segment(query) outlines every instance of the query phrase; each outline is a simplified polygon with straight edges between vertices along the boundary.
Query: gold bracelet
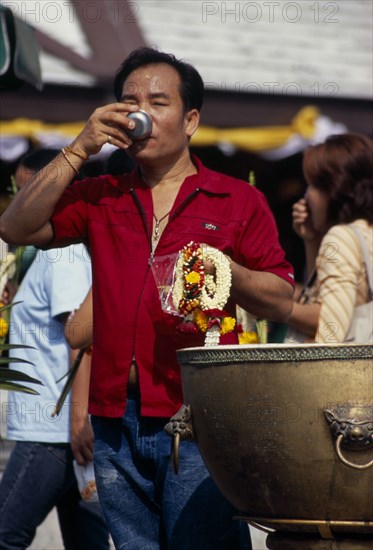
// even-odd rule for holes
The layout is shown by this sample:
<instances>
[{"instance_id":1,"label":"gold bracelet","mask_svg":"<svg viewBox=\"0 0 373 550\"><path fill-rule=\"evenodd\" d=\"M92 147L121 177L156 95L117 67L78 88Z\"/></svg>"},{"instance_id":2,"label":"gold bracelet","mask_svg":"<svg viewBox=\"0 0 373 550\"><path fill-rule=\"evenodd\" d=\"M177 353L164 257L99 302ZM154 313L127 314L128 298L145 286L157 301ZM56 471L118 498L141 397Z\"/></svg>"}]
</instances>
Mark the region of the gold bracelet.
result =
<instances>
[{"instance_id":1,"label":"gold bracelet","mask_svg":"<svg viewBox=\"0 0 373 550\"><path fill-rule=\"evenodd\" d=\"M79 171L77 169L72 163L68 157L67 152L66 154L65 148L62 148L62 153L65 159L71 167L76 173L78 175L79 175Z\"/></svg>"},{"instance_id":2,"label":"gold bracelet","mask_svg":"<svg viewBox=\"0 0 373 550\"><path fill-rule=\"evenodd\" d=\"M87 155L81 154L73 150L70 146L67 146L63 149L65 149L65 151L78 157L82 159L83 160L87 161L89 158Z\"/></svg>"}]
</instances>

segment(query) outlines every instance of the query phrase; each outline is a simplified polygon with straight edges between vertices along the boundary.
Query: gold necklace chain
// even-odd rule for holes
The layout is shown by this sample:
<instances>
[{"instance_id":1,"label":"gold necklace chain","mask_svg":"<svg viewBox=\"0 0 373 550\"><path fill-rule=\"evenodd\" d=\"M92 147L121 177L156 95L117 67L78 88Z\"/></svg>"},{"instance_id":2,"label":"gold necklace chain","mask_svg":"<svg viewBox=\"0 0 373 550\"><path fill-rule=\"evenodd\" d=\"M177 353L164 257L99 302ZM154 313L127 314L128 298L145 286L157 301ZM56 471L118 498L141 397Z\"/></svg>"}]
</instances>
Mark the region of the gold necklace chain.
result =
<instances>
[{"instance_id":1,"label":"gold necklace chain","mask_svg":"<svg viewBox=\"0 0 373 550\"><path fill-rule=\"evenodd\" d=\"M155 225L153 233L153 241L157 241L159 237L159 229L160 223L168 217L172 209L172 207L165 215L158 219L155 214L154 212L153 215L155 221Z\"/></svg>"},{"instance_id":2,"label":"gold necklace chain","mask_svg":"<svg viewBox=\"0 0 373 550\"><path fill-rule=\"evenodd\" d=\"M154 212L153 213L154 220L155 222L155 226L153 231L152 240L153 242L157 242L160 236L160 225L162 221L166 219L169 215L172 209L172 206L171 208L165 215L158 219ZM151 188L151 186L148 181L144 178L142 174L141 173L141 178L144 183L150 188Z\"/></svg>"}]
</instances>

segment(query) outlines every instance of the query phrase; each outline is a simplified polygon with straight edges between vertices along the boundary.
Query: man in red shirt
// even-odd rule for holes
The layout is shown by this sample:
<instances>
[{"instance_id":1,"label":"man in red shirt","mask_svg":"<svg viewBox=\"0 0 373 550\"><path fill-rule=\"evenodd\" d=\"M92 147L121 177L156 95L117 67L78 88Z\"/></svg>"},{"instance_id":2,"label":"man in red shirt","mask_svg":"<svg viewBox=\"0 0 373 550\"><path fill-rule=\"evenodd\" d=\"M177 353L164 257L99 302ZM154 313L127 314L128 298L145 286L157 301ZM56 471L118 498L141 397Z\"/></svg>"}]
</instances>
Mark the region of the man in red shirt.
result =
<instances>
[{"instance_id":1,"label":"man in red shirt","mask_svg":"<svg viewBox=\"0 0 373 550\"><path fill-rule=\"evenodd\" d=\"M263 194L246 183L206 169L189 151L189 140L197 129L203 100L203 82L197 71L190 65L148 47L134 52L124 61L115 79L116 102L97 109L72 144L19 193L1 219L0 233L6 241L50 247L83 241L89 246L92 259L93 275L94 349L92 361L90 408L95 436L95 469L100 499L116 546L132 549L146 548L205 549L250 548L247 525L233 520L234 511L217 489L208 474L194 442L183 441L180 450L180 473L175 475L170 464L170 441L162 428L182 403L180 369L176 360L176 349L203 344L200 335L178 333L179 318L163 312L151 267L154 258L175 253L192 240L213 246L231 257L232 287L227 310L233 313L236 303L258 317L284 322L292 308L292 270L279 246L276 226ZM92 178L68 186L81 165L108 141L130 153L139 167L129 175ZM150 137L133 142L126 133L134 126L127 114L142 109L152 117L153 127ZM236 343L236 334L230 333L222 343Z\"/></svg>"}]
</instances>

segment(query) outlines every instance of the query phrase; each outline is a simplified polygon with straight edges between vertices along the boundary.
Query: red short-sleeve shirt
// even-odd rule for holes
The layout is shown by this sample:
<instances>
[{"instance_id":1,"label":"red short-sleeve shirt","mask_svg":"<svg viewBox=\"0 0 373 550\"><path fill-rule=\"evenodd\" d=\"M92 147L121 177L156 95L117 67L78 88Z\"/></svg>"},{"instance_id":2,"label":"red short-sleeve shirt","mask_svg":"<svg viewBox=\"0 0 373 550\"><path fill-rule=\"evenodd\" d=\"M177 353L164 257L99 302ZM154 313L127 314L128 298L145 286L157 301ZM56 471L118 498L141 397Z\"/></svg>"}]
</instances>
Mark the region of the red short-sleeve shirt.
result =
<instances>
[{"instance_id":1,"label":"red short-sleeve shirt","mask_svg":"<svg viewBox=\"0 0 373 550\"><path fill-rule=\"evenodd\" d=\"M131 362L134 357L138 366L142 414L148 416L170 417L178 410L183 402L180 371L176 358L176 349L203 345L203 335L184 334L177 330L181 318L162 311L158 291L151 267L151 232L153 216L153 206L151 192L135 171L122 177L104 176L76 182L65 191L57 205L52 220L55 237L51 247L82 241L88 245L91 254L93 274L94 342L90 391L90 414L120 418L124 412L126 397L126 388ZM190 241L205 243L221 250L241 265L254 270L271 272L293 284L293 271L279 244L275 222L263 194L245 182L207 169L197 158L193 157L199 173L186 178L181 187L155 252L155 258L177 253ZM232 333L225 336L223 343L237 343L236 335ZM234 303L227 305L227 310L234 311Z\"/></svg>"}]
</instances>

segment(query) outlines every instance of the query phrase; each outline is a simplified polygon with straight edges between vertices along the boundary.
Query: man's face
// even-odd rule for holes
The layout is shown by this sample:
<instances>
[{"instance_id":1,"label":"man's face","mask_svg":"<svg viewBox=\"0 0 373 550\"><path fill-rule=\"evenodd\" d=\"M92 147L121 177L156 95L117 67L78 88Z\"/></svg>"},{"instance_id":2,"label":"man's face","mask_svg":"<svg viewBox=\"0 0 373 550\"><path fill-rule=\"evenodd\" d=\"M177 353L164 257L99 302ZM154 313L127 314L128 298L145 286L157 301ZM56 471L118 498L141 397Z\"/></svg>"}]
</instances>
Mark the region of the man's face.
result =
<instances>
[{"instance_id":1,"label":"man's face","mask_svg":"<svg viewBox=\"0 0 373 550\"><path fill-rule=\"evenodd\" d=\"M136 142L129 148L129 152L137 161L159 165L166 164L175 160L188 148L188 139L194 132L198 125L199 115L195 109L186 113L180 93L180 77L177 71L167 63L147 65L133 71L124 82L122 98L123 102L135 104L150 115L153 121L153 129L149 138Z\"/></svg>"}]
</instances>

